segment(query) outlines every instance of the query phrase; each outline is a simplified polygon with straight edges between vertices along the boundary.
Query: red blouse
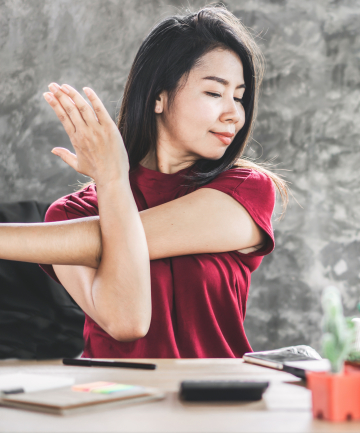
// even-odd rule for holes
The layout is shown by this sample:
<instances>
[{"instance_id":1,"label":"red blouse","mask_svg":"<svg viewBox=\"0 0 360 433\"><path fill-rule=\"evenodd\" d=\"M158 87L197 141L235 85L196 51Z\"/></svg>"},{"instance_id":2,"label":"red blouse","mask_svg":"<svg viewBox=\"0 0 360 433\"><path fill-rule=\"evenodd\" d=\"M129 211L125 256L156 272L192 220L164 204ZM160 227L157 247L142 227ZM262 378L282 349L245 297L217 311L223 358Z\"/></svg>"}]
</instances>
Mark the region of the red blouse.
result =
<instances>
[{"instance_id":1,"label":"red blouse","mask_svg":"<svg viewBox=\"0 0 360 433\"><path fill-rule=\"evenodd\" d=\"M246 305L252 272L260 265L263 256L270 253L274 247L274 239L271 220L275 199L275 191L273 183L269 177L262 173L253 170L235 168L222 173L213 181L202 188L213 188L228 194L244 206L257 224L263 229L267 236L266 245L260 250L247 254L234 251L224 253L200 254L173 257L151 261L152 318L150 328L146 336L133 342L119 342L112 338L89 317L85 315L84 335L85 345L83 357L104 358L204 358L241 357L244 353L252 350L246 336L243 324L245 317ZM187 194L191 191L182 185L184 182L182 176L186 169L173 174L167 174L151 170L139 165L130 175L130 183L139 211L163 204ZM92 185L83 190L60 198L49 207L45 218L46 222L58 221L98 215L98 205L95 185ZM59 282L50 264L40 266L54 279Z\"/></svg>"}]
</instances>

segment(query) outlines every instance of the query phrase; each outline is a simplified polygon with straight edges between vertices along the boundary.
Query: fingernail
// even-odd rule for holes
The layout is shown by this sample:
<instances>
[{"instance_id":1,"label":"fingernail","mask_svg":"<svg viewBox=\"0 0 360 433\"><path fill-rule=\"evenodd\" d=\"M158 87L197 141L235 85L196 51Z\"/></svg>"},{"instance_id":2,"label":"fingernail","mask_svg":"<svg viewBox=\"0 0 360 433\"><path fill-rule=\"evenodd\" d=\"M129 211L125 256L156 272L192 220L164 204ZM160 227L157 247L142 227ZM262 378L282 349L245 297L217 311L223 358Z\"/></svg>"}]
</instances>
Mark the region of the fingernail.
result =
<instances>
[{"instance_id":1,"label":"fingernail","mask_svg":"<svg viewBox=\"0 0 360 433\"><path fill-rule=\"evenodd\" d=\"M52 149L51 152L52 153L57 156L58 156L58 154L55 149Z\"/></svg>"},{"instance_id":2,"label":"fingernail","mask_svg":"<svg viewBox=\"0 0 360 433\"><path fill-rule=\"evenodd\" d=\"M67 94L71 93L70 92L70 91L69 87L65 84L61 85L60 89L63 91Z\"/></svg>"},{"instance_id":3,"label":"fingernail","mask_svg":"<svg viewBox=\"0 0 360 433\"><path fill-rule=\"evenodd\" d=\"M45 99L47 102L51 102L53 99L53 98L50 93L43 93L43 95Z\"/></svg>"},{"instance_id":4,"label":"fingernail","mask_svg":"<svg viewBox=\"0 0 360 433\"><path fill-rule=\"evenodd\" d=\"M91 92L89 88L85 87L84 86L83 90L86 95L89 96L91 95Z\"/></svg>"},{"instance_id":5,"label":"fingernail","mask_svg":"<svg viewBox=\"0 0 360 433\"><path fill-rule=\"evenodd\" d=\"M55 83L52 83L48 86L50 91L54 93L56 93L58 91L59 87L59 85Z\"/></svg>"}]
</instances>

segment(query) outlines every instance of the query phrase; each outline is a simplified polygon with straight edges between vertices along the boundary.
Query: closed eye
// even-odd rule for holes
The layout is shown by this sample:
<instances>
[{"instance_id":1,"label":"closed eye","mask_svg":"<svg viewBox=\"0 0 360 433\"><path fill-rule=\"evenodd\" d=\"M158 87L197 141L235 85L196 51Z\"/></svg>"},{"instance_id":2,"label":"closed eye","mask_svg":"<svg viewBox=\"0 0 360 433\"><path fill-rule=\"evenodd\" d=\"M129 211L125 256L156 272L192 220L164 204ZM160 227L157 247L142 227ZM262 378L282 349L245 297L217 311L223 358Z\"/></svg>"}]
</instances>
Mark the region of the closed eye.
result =
<instances>
[{"instance_id":1,"label":"closed eye","mask_svg":"<svg viewBox=\"0 0 360 433\"><path fill-rule=\"evenodd\" d=\"M221 95L219 94L214 93L210 92L207 92L205 93L213 97L221 97ZM241 103L242 105L243 101L243 98L234 98L235 101Z\"/></svg>"}]
</instances>

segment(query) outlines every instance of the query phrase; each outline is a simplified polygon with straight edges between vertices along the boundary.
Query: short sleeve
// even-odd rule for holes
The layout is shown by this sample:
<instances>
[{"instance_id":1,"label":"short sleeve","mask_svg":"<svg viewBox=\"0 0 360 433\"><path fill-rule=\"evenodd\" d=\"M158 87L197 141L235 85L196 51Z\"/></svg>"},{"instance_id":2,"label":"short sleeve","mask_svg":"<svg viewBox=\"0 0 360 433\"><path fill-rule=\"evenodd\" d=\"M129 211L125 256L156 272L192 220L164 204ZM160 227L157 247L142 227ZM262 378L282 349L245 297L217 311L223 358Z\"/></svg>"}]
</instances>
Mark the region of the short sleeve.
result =
<instances>
[{"instance_id":1,"label":"short sleeve","mask_svg":"<svg viewBox=\"0 0 360 433\"><path fill-rule=\"evenodd\" d=\"M211 182L200 188L210 188L219 190L231 196L243 206L248 212L254 221L266 234L266 244L260 249L251 253L246 254L247 257L256 256L263 256L268 254L273 251L275 245L274 236L271 220L276 198L274 184L270 177L264 173L251 169L234 168L226 171L222 173Z\"/></svg>"},{"instance_id":2,"label":"short sleeve","mask_svg":"<svg viewBox=\"0 0 360 433\"><path fill-rule=\"evenodd\" d=\"M84 189L63 197L51 204L46 213L44 222L49 222L64 221L92 216L96 216L99 214L98 209L98 205L95 185L91 185ZM54 271L52 265L44 264L40 264L40 267L52 278L61 285Z\"/></svg>"}]
</instances>

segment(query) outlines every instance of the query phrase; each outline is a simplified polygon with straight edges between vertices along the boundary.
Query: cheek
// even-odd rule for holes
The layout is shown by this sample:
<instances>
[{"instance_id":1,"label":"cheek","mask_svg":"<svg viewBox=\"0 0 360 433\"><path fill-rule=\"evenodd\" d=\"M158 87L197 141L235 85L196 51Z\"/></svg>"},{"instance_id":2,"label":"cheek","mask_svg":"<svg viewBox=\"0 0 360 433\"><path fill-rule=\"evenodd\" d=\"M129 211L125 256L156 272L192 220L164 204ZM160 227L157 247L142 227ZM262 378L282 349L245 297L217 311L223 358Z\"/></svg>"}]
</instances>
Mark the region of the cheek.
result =
<instances>
[{"instance_id":1,"label":"cheek","mask_svg":"<svg viewBox=\"0 0 360 433\"><path fill-rule=\"evenodd\" d=\"M194 99L195 100L190 101L185 104L178 104L172 114L172 123L176 130L177 135L181 134L181 139L185 141L198 139L204 136L212 126L216 118L216 114L212 108Z\"/></svg>"}]
</instances>

